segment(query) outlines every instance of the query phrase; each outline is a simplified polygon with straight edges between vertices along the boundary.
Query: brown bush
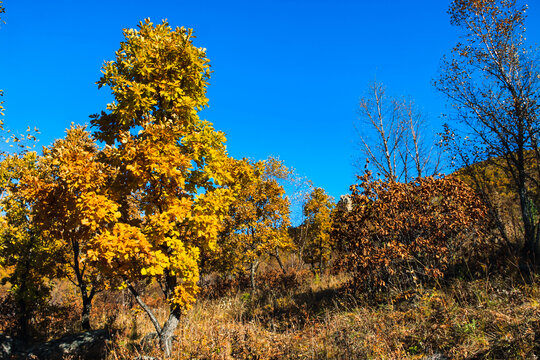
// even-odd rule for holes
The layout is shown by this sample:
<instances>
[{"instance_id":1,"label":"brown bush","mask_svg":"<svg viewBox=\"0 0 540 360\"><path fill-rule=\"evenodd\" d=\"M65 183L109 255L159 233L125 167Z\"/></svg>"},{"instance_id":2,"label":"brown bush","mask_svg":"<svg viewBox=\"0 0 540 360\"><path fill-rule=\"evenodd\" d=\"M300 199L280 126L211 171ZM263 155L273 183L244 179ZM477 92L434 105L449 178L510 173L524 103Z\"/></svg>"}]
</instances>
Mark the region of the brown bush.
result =
<instances>
[{"instance_id":1,"label":"brown bush","mask_svg":"<svg viewBox=\"0 0 540 360\"><path fill-rule=\"evenodd\" d=\"M351 186L353 206L352 211L341 210L336 212L332 234L344 256L338 266L342 266L353 273L352 288L374 295L384 290L397 290L401 292L417 286L440 280L449 273L479 263L494 245L490 222L485 208L474 192L462 182L454 178L420 178L412 182L405 183L377 180L372 180L371 175L367 174L359 178L359 184Z\"/></svg>"},{"instance_id":2,"label":"brown bush","mask_svg":"<svg viewBox=\"0 0 540 360\"><path fill-rule=\"evenodd\" d=\"M8 293L0 298L0 333L3 333L7 335L17 335L16 331L17 327L18 317L17 309L17 305L12 295Z\"/></svg>"},{"instance_id":3,"label":"brown bush","mask_svg":"<svg viewBox=\"0 0 540 360\"><path fill-rule=\"evenodd\" d=\"M306 269L298 270L290 267L285 273L279 269L270 268L262 272L256 279L257 289L262 293L285 293L306 283L312 276L310 272ZM216 273L205 276L204 280L201 285L201 291L199 295L200 298L213 299L229 296L233 296L237 293L242 291L251 290L250 280L248 274L242 273L226 276Z\"/></svg>"}]
</instances>

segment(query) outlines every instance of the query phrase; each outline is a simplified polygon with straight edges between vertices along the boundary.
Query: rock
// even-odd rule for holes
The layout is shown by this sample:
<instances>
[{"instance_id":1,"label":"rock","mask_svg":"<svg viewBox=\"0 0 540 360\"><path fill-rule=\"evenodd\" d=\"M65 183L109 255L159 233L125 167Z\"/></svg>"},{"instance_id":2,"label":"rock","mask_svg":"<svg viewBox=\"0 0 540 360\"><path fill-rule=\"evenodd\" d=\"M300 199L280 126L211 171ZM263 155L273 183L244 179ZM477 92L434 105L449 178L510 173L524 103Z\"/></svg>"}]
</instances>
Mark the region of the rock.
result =
<instances>
[{"instance_id":1,"label":"rock","mask_svg":"<svg viewBox=\"0 0 540 360\"><path fill-rule=\"evenodd\" d=\"M0 334L0 359L6 359L17 358L24 355L18 350L24 349L24 344L22 341L18 340L6 335Z\"/></svg>"},{"instance_id":2,"label":"rock","mask_svg":"<svg viewBox=\"0 0 540 360\"><path fill-rule=\"evenodd\" d=\"M53 360L60 359L65 356L72 356L77 357L80 359L97 359L104 358L106 353L106 342L110 337L109 331L103 330L95 330L77 334L65 336L59 339L35 346L31 351L31 353L41 359L49 359Z\"/></svg>"},{"instance_id":3,"label":"rock","mask_svg":"<svg viewBox=\"0 0 540 360\"><path fill-rule=\"evenodd\" d=\"M0 359L27 359L50 360L60 360L66 357L83 360L96 360L105 358L107 341L111 338L110 332L105 330L95 330L82 333L65 336L57 340L41 343L25 343L0 334Z\"/></svg>"},{"instance_id":4,"label":"rock","mask_svg":"<svg viewBox=\"0 0 540 360\"><path fill-rule=\"evenodd\" d=\"M349 212L352 211L353 207L352 197L351 194L345 194L347 195L342 195L341 194L340 199L337 204L337 207L342 210L345 211Z\"/></svg>"}]
</instances>

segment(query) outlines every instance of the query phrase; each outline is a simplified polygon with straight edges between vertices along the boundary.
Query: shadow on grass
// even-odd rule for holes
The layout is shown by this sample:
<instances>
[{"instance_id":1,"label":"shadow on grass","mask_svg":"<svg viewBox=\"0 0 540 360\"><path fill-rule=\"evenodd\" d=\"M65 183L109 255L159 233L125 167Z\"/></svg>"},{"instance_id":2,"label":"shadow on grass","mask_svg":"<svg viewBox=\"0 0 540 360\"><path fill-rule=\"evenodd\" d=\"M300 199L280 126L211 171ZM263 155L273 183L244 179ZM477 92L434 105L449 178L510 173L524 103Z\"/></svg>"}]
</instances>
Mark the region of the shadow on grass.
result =
<instances>
[{"instance_id":1,"label":"shadow on grass","mask_svg":"<svg viewBox=\"0 0 540 360\"><path fill-rule=\"evenodd\" d=\"M247 300L247 305L243 317L246 321L256 321L269 330L277 332L282 332L294 329L300 329L312 323L321 321L329 314L334 313L348 309L356 305L356 300L348 293L344 287L338 287L316 290L310 289L296 293L289 291L289 293L285 293L274 291L260 291L252 295Z\"/></svg>"}]
</instances>

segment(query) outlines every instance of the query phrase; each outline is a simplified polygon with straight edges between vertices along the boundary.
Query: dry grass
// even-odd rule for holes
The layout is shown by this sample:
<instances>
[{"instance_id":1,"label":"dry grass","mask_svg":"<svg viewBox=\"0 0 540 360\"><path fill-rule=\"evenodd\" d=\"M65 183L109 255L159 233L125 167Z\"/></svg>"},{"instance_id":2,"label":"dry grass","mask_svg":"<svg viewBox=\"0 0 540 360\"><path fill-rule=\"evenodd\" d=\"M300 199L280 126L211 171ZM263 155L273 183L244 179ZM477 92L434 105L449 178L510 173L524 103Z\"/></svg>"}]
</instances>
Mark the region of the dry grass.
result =
<instances>
[{"instance_id":1,"label":"dry grass","mask_svg":"<svg viewBox=\"0 0 540 360\"><path fill-rule=\"evenodd\" d=\"M261 276L261 290L252 294L248 289L234 290L235 282L225 292L223 284L213 284L196 304L182 319L176 333L173 359L418 359L435 354L442 354L450 359L536 359L540 354L540 276L535 276L527 282L517 276L501 275L491 278L471 280L457 279L436 288L422 289L404 294L390 294L382 304L369 305L359 297L350 295L343 289L349 278L343 275L330 275L320 280L305 272L283 276L271 271ZM101 294L95 301L92 322L95 328L109 327L115 330L115 336L109 347L108 360L132 359L139 355L162 357L158 344L146 335L154 332L154 328L126 291ZM53 338L65 333L80 331L78 319L80 308L76 294L65 284L59 284L51 300L51 312L36 319L47 338ZM148 288L145 294L146 301L155 309L160 321L165 321L166 313L155 288ZM212 292L213 286L220 289Z\"/></svg>"},{"instance_id":2,"label":"dry grass","mask_svg":"<svg viewBox=\"0 0 540 360\"><path fill-rule=\"evenodd\" d=\"M321 281L311 278L296 287L281 291L266 289L255 295L245 292L216 299L201 299L183 319L176 334L174 359L420 359L427 355L438 354L454 359L534 359L540 352L540 289L536 283L512 285L508 279L480 280L471 281L457 280L440 289L421 289L410 298L403 297L378 306L367 306L341 292L340 287L346 279L342 277L330 277ZM131 359L136 355L161 356L157 344L143 341L144 335L154 330L143 313L125 308L117 316L114 326L121 330L110 350L109 359Z\"/></svg>"}]
</instances>

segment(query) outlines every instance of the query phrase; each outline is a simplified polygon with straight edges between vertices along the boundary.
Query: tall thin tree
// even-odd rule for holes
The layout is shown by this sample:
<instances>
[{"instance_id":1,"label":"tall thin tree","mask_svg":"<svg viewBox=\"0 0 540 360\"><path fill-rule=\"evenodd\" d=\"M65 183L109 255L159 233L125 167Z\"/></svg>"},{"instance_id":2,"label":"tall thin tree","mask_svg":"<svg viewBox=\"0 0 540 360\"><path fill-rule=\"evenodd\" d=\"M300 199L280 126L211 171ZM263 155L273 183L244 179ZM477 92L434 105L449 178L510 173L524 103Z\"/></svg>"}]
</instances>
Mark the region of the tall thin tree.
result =
<instances>
[{"instance_id":1,"label":"tall thin tree","mask_svg":"<svg viewBox=\"0 0 540 360\"><path fill-rule=\"evenodd\" d=\"M454 0L449 9L451 23L461 29L463 40L454 47L450 56L443 59L440 77L435 83L436 87L447 96L454 105L458 121L464 128L475 149L469 154L472 162L495 158L503 160L497 162L511 177L519 204L524 239L523 252L528 258L536 258L539 253L540 223L536 211L538 203L540 171L540 152L538 146L538 138L540 134L539 109L539 87L540 75L536 59L537 50L526 46L524 21L527 7L514 0Z\"/></svg>"}]
</instances>

